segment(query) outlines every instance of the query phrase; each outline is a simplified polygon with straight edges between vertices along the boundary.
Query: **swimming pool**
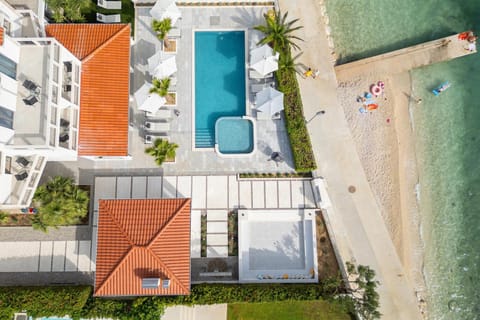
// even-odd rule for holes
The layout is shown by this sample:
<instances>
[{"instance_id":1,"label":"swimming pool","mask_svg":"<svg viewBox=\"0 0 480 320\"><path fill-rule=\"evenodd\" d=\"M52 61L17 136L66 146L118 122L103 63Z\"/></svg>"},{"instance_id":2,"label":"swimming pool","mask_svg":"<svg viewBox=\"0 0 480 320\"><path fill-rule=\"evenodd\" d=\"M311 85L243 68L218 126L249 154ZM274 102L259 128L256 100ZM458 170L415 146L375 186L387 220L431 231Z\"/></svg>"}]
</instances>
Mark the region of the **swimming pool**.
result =
<instances>
[{"instance_id":1,"label":"swimming pool","mask_svg":"<svg viewBox=\"0 0 480 320\"><path fill-rule=\"evenodd\" d=\"M254 143L255 139L254 136L255 132L254 123L252 119L248 117L221 117L216 121L215 128L216 137L215 138L215 148L217 153L222 155L251 154L254 150Z\"/></svg>"},{"instance_id":2,"label":"swimming pool","mask_svg":"<svg viewBox=\"0 0 480 320\"><path fill-rule=\"evenodd\" d=\"M199 148L213 148L215 144L215 122L222 117L242 116L246 114L245 41L245 31L195 31L194 36L194 68L195 72L194 83L194 147Z\"/></svg>"}]
</instances>

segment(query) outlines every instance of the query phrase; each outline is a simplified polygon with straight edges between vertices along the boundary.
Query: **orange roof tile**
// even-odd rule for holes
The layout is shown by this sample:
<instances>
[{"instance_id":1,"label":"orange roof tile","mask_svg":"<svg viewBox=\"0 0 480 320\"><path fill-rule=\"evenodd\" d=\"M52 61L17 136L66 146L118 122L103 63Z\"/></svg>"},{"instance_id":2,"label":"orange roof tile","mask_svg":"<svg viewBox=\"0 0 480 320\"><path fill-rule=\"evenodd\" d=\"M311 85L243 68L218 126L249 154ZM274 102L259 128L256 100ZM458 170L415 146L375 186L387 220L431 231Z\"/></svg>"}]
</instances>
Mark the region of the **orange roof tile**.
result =
<instances>
[{"instance_id":1,"label":"orange roof tile","mask_svg":"<svg viewBox=\"0 0 480 320\"><path fill-rule=\"evenodd\" d=\"M156 295L186 295L190 293L190 209L191 203L190 199L149 199L145 200L99 200L99 215L96 263L95 296L133 296ZM142 278L151 278L170 279L170 285L168 289L163 289L161 283L158 289L142 289Z\"/></svg>"},{"instance_id":2,"label":"orange roof tile","mask_svg":"<svg viewBox=\"0 0 480 320\"><path fill-rule=\"evenodd\" d=\"M2 27L0 27L0 46L3 45L4 41L4 28Z\"/></svg>"},{"instance_id":3,"label":"orange roof tile","mask_svg":"<svg viewBox=\"0 0 480 320\"><path fill-rule=\"evenodd\" d=\"M54 37L79 59L82 61L80 97L80 113L78 145L78 154L82 156L128 156L128 121L130 61L130 26L126 24L51 24L46 27L46 35Z\"/></svg>"}]
</instances>

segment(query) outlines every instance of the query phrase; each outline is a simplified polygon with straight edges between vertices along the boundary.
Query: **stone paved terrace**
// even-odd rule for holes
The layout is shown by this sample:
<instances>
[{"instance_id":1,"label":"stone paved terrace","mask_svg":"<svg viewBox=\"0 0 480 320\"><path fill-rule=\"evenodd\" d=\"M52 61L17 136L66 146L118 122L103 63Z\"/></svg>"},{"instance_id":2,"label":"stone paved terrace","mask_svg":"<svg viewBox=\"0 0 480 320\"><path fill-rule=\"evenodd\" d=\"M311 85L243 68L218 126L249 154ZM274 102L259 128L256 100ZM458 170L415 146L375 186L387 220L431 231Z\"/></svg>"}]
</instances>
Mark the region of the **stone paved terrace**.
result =
<instances>
[{"instance_id":1,"label":"stone paved terrace","mask_svg":"<svg viewBox=\"0 0 480 320\"><path fill-rule=\"evenodd\" d=\"M293 163L288 138L283 120L258 120L256 125L257 131L256 151L253 155L234 158L223 158L217 155L213 150L205 151L192 151L192 95L194 90L192 81L193 29L219 29L223 30L234 29L247 30L249 45L258 41L258 35L253 34L253 26L263 23L263 14L270 8L265 6L245 7L193 7L180 7L183 16L174 26L180 31L180 38L177 38L177 79L175 87L177 95L177 105L173 108L180 111L180 115L173 118L170 124L170 141L177 143L179 146L175 163L163 165L163 172L170 174L176 174L180 172L197 173L213 172L220 173L255 172L293 172ZM132 49L132 61L133 75L132 94L144 84L145 80L151 81L151 77L146 71L147 59L162 48L161 44L154 34L151 29L151 17L148 13L151 7L143 6L136 8L136 15L135 42ZM145 120L144 112L138 110L136 104L132 98L130 116L131 121L130 136L130 154L134 159L130 161L113 161L107 160L94 163L83 161L80 165L85 168L153 168L157 167L151 157L144 154L145 145L144 140L145 132L142 127ZM284 163L277 164L267 160L273 152L280 152L285 159ZM249 102L245 113L251 113ZM214 26L211 17L216 17Z\"/></svg>"}]
</instances>

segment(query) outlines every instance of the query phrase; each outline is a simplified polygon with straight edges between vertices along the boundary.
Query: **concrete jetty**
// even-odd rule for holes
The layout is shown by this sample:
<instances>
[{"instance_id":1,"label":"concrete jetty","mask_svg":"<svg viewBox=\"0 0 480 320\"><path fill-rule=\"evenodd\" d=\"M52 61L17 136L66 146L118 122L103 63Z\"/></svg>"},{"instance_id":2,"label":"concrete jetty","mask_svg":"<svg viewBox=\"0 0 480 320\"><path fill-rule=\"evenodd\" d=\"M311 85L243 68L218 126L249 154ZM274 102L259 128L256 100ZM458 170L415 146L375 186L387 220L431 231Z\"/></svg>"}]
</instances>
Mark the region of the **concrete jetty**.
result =
<instances>
[{"instance_id":1,"label":"concrete jetty","mask_svg":"<svg viewBox=\"0 0 480 320\"><path fill-rule=\"evenodd\" d=\"M457 58L476 53L478 50L468 51L468 41L459 39L457 34L447 37L394 51L348 63L335 66L335 70L338 81L349 79L359 76L371 74L398 74L416 68L440 62L447 61Z\"/></svg>"}]
</instances>

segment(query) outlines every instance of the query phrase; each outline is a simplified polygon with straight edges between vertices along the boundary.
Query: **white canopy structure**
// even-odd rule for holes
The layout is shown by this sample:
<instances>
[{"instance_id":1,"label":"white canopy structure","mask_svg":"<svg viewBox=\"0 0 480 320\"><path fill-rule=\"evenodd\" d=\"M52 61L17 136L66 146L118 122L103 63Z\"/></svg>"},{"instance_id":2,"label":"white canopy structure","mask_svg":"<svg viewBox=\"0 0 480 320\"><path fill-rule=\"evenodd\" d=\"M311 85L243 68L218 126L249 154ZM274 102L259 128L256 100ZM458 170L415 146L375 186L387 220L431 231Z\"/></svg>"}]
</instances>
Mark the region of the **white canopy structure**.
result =
<instances>
[{"instance_id":1,"label":"white canopy structure","mask_svg":"<svg viewBox=\"0 0 480 320\"><path fill-rule=\"evenodd\" d=\"M148 59L148 69L150 74L154 77L160 79L166 78L172 75L177 72L176 58L175 55L170 55L166 56L160 51Z\"/></svg>"},{"instance_id":2,"label":"white canopy structure","mask_svg":"<svg viewBox=\"0 0 480 320\"><path fill-rule=\"evenodd\" d=\"M171 25L173 26L181 16L181 12L176 5L175 0L157 0L155 4L150 11L150 15L154 18L158 20L163 20L167 18L171 18Z\"/></svg>"},{"instance_id":3,"label":"white canopy structure","mask_svg":"<svg viewBox=\"0 0 480 320\"><path fill-rule=\"evenodd\" d=\"M278 91L271 87L268 87L256 94L256 109L261 112L272 116L284 109L283 101L284 95L282 92Z\"/></svg>"},{"instance_id":4,"label":"white canopy structure","mask_svg":"<svg viewBox=\"0 0 480 320\"><path fill-rule=\"evenodd\" d=\"M279 53L273 54L273 49L266 44L262 46L254 49L250 53L250 67L257 71L260 74L264 76L278 69L278 65Z\"/></svg>"},{"instance_id":5,"label":"white canopy structure","mask_svg":"<svg viewBox=\"0 0 480 320\"><path fill-rule=\"evenodd\" d=\"M166 103L166 99L163 97L161 97L157 94L150 94L149 91L152 86L153 85L147 82L135 92L134 97L137 104L138 109L141 110L152 113L158 112L158 109Z\"/></svg>"}]
</instances>

